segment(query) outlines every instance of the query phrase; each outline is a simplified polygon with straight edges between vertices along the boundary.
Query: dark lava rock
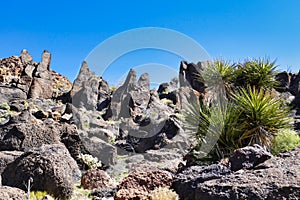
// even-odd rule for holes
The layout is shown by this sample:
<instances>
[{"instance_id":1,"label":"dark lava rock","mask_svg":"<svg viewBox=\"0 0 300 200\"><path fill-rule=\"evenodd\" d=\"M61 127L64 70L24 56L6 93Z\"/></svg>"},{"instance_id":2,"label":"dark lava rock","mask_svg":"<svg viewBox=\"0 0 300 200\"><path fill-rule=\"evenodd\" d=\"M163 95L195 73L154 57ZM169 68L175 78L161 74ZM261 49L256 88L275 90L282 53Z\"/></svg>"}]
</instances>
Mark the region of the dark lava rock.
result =
<instances>
[{"instance_id":1,"label":"dark lava rock","mask_svg":"<svg viewBox=\"0 0 300 200\"><path fill-rule=\"evenodd\" d=\"M85 189L94 190L92 189L97 189L101 190L102 189L113 188L114 186L114 182L112 178L104 171L99 169L91 169L87 171L86 171L84 175L82 176L81 181L81 186Z\"/></svg>"},{"instance_id":2,"label":"dark lava rock","mask_svg":"<svg viewBox=\"0 0 300 200\"><path fill-rule=\"evenodd\" d=\"M0 151L0 174L2 173L9 163L13 162L16 158L23 154L25 152L17 151Z\"/></svg>"},{"instance_id":3,"label":"dark lava rock","mask_svg":"<svg viewBox=\"0 0 300 200\"><path fill-rule=\"evenodd\" d=\"M254 146L249 146L235 150L229 160L231 168L232 171L236 171L242 169L251 169L258 165L259 164L264 162L272 157L272 154L267 151L259 145L255 144Z\"/></svg>"},{"instance_id":4,"label":"dark lava rock","mask_svg":"<svg viewBox=\"0 0 300 200\"><path fill-rule=\"evenodd\" d=\"M7 186L0 186L0 200L24 200L26 199L26 195L24 191L18 188L11 187Z\"/></svg>"},{"instance_id":5,"label":"dark lava rock","mask_svg":"<svg viewBox=\"0 0 300 200\"><path fill-rule=\"evenodd\" d=\"M142 170L144 171L137 171L132 173L125 178L123 180L118 186L118 190L115 196L115 199L118 200L141 199L139 198L147 196L149 197L149 193L156 188L161 187L170 187L172 183L172 175L168 172L160 170L153 170L148 171Z\"/></svg>"},{"instance_id":6,"label":"dark lava rock","mask_svg":"<svg viewBox=\"0 0 300 200\"><path fill-rule=\"evenodd\" d=\"M194 200L195 198L195 194L197 186L200 183L214 179L218 179L230 173L230 169L220 164L213 164L215 165L205 166L194 166L190 167L175 175L175 176L172 187L180 197L180 199L185 200Z\"/></svg>"},{"instance_id":7,"label":"dark lava rock","mask_svg":"<svg viewBox=\"0 0 300 200\"><path fill-rule=\"evenodd\" d=\"M300 147L294 151L287 153L282 157L273 157L258 166L254 169L235 172L227 176L202 183L198 185L195 194L195 199L199 199L216 200L214 199L227 200L252 199L259 200L266 199L270 200L285 199L290 199L294 200L299 199L300 195Z\"/></svg>"},{"instance_id":8,"label":"dark lava rock","mask_svg":"<svg viewBox=\"0 0 300 200\"><path fill-rule=\"evenodd\" d=\"M25 182L26 184L31 177L33 180L31 191L46 191L51 194L58 198L62 199L66 199L72 196L73 189L73 183L81 177L81 173L74 159L70 155L68 151L64 145L58 144L53 144L51 145L42 145L41 147L32 149L23 154L14 161L7 166L2 174L2 181L3 185L17 187L23 190L26 190Z\"/></svg>"}]
</instances>

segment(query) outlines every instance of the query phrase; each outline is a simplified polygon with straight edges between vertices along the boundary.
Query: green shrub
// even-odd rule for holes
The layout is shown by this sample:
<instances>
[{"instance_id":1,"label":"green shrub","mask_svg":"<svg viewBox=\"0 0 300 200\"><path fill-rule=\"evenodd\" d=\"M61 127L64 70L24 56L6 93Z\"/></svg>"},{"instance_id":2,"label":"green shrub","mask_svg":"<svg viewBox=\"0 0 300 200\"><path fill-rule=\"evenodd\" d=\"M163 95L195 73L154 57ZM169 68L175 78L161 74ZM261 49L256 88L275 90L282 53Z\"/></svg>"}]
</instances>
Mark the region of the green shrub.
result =
<instances>
[{"instance_id":1,"label":"green shrub","mask_svg":"<svg viewBox=\"0 0 300 200\"><path fill-rule=\"evenodd\" d=\"M257 89L249 87L247 89L241 88L237 94L232 94L234 104L240 112L238 120L240 125L239 128L241 132L236 139L239 147L256 144L269 148L274 135L278 129L285 128L289 128L291 125L291 120L288 116L288 108L283 104L281 100L272 95L271 91L265 91L261 89Z\"/></svg>"},{"instance_id":2,"label":"green shrub","mask_svg":"<svg viewBox=\"0 0 300 200\"><path fill-rule=\"evenodd\" d=\"M277 86L277 82L275 78L277 65L276 67L275 62L275 61L271 62L269 59L265 59L259 58L260 59L255 59L246 61L242 64L237 64L237 69L235 73L235 78L234 82L235 86L247 88L245 87L249 86L259 88L273 88Z\"/></svg>"},{"instance_id":3,"label":"green shrub","mask_svg":"<svg viewBox=\"0 0 300 200\"><path fill-rule=\"evenodd\" d=\"M157 188L150 193L150 200L179 200L179 198L176 192L172 191L172 190L167 188L163 188L159 187L160 188Z\"/></svg>"},{"instance_id":4,"label":"green shrub","mask_svg":"<svg viewBox=\"0 0 300 200\"><path fill-rule=\"evenodd\" d=\"M33 191L31 192L30 193L30 200L40 200L44 198L46 196L48 196L52 198L52 199L54 198L45 191Z\"/></svg>"},{"instance_id":5,"label":"green shrub","mask_svg":"<svg viewBox=\"0 0 300 200\"><path fill-rule=\"evenodd\" d=\"M271 147L271 152L275 155L279 154L279 153L291 150L298 146L300 146L300 138L294 130L288 129L280 129L276 134Z\"/></svg>"},{"instance_id":6,"label":"green shrub","mask_svg":"<svg viewBox=\"0 0 300 200\"><path fill-rule=\"evenodd\" d=\"M288 110L282 102L274 97L269 91L248 87L248 89L241 88L236 94L232 94L231 100L228 102L227 106L215 104L208 106L202 103L200 105L192 104L187 112L184 112L185 127L193 132L197 140L199 146L206 144L205 137L210 136L207 138L218 138L217 144L213 150L209 155L213 159L219 159L230 154L235 149L254 144L259 144L267 148L269 148L276 132L282 128L289 128L291 125L291 121L288 115Z\"/></svg>"},{"instance_id":7,"label":"green shrub","mask_svg":"<svg viewBox=\"0 0 300 200\"><path fill-rule=\"evenodd\" d=\"M101 167L102 165L101 161L99 161L97 157L93 157L92 155L88 154L80 154L79 158L83 159L82 160L89 168L90 169Z\"/></svg>"}]
</instances>

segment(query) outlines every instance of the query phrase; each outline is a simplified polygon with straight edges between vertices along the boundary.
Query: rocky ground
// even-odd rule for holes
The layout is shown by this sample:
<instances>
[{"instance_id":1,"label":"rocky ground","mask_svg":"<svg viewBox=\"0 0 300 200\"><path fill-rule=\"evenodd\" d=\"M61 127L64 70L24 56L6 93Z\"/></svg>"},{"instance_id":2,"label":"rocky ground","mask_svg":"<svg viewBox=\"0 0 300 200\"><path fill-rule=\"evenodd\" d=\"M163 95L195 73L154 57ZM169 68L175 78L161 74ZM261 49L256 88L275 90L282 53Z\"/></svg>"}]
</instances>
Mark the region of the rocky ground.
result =
<instances>
[{"instance_id":1,"label":"rocky ground","mask_svg":"<svg viewBox=\"0 0 300 200\"><path fill-rule=\"evenodd\" d=\"M65 77L50 69L51 55L47 50L43 52L41 62L34 62L27 51L23 50L20 55L0 60L0 170L2 182L0 199L26 199L28 181L32 180L30 190L45 191L59 199L91 199L91 195L96 199L139 199L143 196L149 197L151 191L158 187L166 187L174 189L182 199L300 199L299 149L274 157L258 146L237 150L228 161L208 166L184 166L183 156L188 152L193 140L192 135L186 130L181 121L182 116L181 111L192 102L197 102L197 98L212 99L205 91L205 85L200 81L194 81L194 73L206 63L190 64L183 61L180 66L179 79L166 83L162 83L157 90L150 89L150 77L146 73L137 79L135 70L131 70L122 86L112 91L107 82L90 71L88 65L84 61L76 79L73 84ZM276 76L281 85L275 93L294 105L294 109L291 114L294 118L296 131L300 126L298 108L300 104L300 75L283 72ZM91 155L101 160L101 166L87 161L85 155Z\"/></svg>"}]
</instances>

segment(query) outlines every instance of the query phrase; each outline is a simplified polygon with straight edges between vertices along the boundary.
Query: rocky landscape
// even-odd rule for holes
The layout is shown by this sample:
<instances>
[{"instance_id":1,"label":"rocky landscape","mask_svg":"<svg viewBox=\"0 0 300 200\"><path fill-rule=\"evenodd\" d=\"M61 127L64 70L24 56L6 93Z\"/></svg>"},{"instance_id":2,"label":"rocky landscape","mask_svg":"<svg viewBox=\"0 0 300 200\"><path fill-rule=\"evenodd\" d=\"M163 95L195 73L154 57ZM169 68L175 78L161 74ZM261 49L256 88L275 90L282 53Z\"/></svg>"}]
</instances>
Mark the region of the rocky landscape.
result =
<instances>
[{"instance_id":1,"label":"rocky landscape","mask_svg":"<svg viewBox=\"0 0 300 200\"><path fill-rule=\"evenodd\" d=\"M210 165L187 165L184 157L189 151L194 142L193 135L185 127L182 121L182 111L188 107L191 102L198 102L198 99L210 99L210 94L206 92L204 83L195 79L195 73L207 63L201 62L197 64L181 62L178 79L160 85L158 89L150 89L150 78L147 73L137 77L135 70L130 70L124 84L113 91L105 80L91 72L87 63L83 62L77 77L73 84L65 77L50 69L51 55L48 51L44 51L40 62L34 62L31 55L24 49L19 56L0 59L0 168L2 183L0 187L0 199L28 199L26 191L44 191L58 199L149 199L153 191L160 187L172 189L182 200L221 199L300 199L300 148L274 156L258 145L250 146L235 150L229 158ZM274 93L293 106L291 113L296 131L300 130L300 74L281 72L277 76L280 86Z\"/></svg>"}]
</instances>

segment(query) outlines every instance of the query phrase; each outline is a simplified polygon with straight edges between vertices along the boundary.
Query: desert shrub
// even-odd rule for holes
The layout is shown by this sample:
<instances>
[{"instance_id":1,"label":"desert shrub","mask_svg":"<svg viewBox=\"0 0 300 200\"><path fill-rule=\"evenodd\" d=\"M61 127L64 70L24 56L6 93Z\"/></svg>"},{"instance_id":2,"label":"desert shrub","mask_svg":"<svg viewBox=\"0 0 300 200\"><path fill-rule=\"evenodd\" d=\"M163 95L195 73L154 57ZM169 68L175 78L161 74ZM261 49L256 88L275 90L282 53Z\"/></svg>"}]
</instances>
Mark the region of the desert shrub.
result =
<instances>
[{"instance_id":1,"label":"desert shrub","mask_svg":"<svg viewBox=\"0 0 300 200\"><path fill-rule=\"evenodd\" d=\"M171 189L159 187L160 188L157 188L150 193L150 200L179 200L179 197L176 192L172 191Z\"/></svg>"},{"instance_id":2,"label":"desert shrub","mask_svg":"<svg viewBox=\"0 0 300 200\"><path fill-rule=\"evenodd\" d=\"M93 157L92 155L88 154L80 154L80 156L79 156L82 160L89 168L89 169L98 168L102 166L101 160L100 162L97 157Z\"/></svg>"},{"instance_id":3,"label":"desert shrub","mask_svg":"<svg viewBox=\"0 0 300 200\"><path fill-rule=\"evenodd\" d=\"M40 200L44 198L46 196L52 197L54 200L54 198L45 191L34 191L30 192L30 200Z\"/></svg>"},{"instance_id":4,"label":"desert shrub","mask_svg":"<svg viewBox=\"0 0 300 200\"><path fill-rule=\"evenodd\" d=\"M247 89L242 88L235 94L231 94L231 99L226 106L221 104L206 105L202 103L200 105L196 104L191 105L187 112L184 112L185 127L193 132L197 140L199 146L210 144L205 138L219 138L215 147L210 153L209 156L215 159L219 159L228 155L235 149L254 144L259 144L267 148L269 148L276 132L280 129L285 128L289 128L291 125L291 121L288 115L288 110L283 103L272 95L272 93L266 90L248 87Z\"/></svg>"},{"instance_id":5,"label":"desert shrub","mask_svg":"<svg viewBox=\"0 0 300 200\"><path fill-rule=\"evenodd\" d=\"M294 130L288 129L280 129L276 134L271 147L271 152L275 155L279 154L279 153L291 150L298 146L300 146L300 138Z\"/></svg>"}]
</instances>

